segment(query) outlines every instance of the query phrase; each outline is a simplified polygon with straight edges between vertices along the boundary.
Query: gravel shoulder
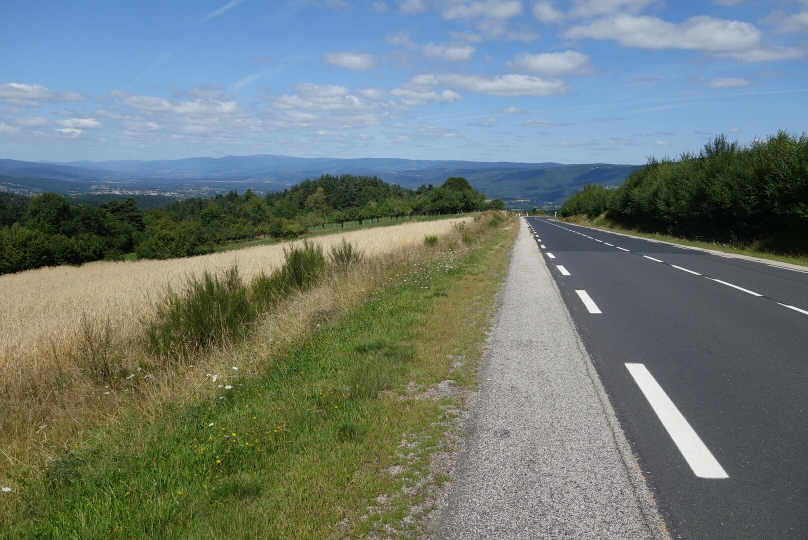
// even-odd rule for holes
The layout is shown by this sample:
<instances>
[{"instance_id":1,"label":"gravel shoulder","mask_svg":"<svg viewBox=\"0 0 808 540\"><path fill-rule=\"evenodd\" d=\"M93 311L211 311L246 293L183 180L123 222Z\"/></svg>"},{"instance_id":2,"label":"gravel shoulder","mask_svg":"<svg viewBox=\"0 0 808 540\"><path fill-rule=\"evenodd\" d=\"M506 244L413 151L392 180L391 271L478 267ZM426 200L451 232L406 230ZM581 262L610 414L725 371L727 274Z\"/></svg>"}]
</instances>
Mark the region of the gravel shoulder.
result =
<instances>
[{"instance_id":1,"label":"gravel shoulder","mask_svg":"<svg viewBox=\"0 0 808 540\"><path fill-rule=\"evenodd\" d=\"M665 527L600 381L548 269L524 222L511 255L509 274L498 298L493 326L480 367L480 388L469 402L470 409L449 492L434 515L432 536L442 539L521 538L668 538Z\"/></svg>"}]
</instances>

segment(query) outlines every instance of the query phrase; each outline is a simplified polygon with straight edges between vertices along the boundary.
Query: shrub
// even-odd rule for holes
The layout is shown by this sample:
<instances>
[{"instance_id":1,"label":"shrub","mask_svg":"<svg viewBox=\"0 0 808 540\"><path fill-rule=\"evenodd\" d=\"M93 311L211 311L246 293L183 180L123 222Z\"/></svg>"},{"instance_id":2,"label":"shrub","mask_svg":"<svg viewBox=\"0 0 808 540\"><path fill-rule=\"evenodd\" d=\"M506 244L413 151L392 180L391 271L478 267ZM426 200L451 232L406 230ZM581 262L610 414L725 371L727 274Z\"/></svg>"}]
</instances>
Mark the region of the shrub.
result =
<instances>
[{"instance_id":1,"label":"shrub","mask_svg":"<svg viewBox=\"0 0 808 540\"><path fill-rule=\"evenodd\" d=\"M174 360L186 360L205 347L220 347L245 337L257 315L256 310L248 295L248 290L239 275L237 267L233 266L220 277L205 271L201 278L189 278L186 290L180 294L168 288L164 298L157 304L155 317L146 327L146 349L153 355Z\"/></svg>"},{"instance_id":2,"label":"shrub","mask_svg":"<svg viewBox=\"0 0 808 540\"><path fill-rule=\"evenodd\" d=\"M439 237L432 235L434 236L426 236L424 240L424 244L428 246L433 246L437 244L438 238Z\"/></svg>"},{"instance_id":3,"label":"shrub","mask_svg":"<svg viewBox=\"0 0 808 540\"><path fill-rule=\"evenodd\" d=\"M344 269L354 264L360 263L363 258L363 253L355 248L348 242L347 242L344 237L339 245L333 246L331 248L329 256L332 264L339 269Z\"/></svg>"},{"instance_id":4,"label":"shrub","mask_svg":"<svg viewBox=\"0 0 808 540\"><path fill-rule=\"evenodd\" d=\"M325 269L326 262L321 245L312 243L305 240L301 246L293 246L288 250L284 249L285 261L283 266L268 276L264 274L259 275L252 284L252 292L256 307L260 311L264 311L294 290L305 290L312 286L320 277ZM352 253L357 253L355 252L351 246Z\"/></svg>"}]
</instances>

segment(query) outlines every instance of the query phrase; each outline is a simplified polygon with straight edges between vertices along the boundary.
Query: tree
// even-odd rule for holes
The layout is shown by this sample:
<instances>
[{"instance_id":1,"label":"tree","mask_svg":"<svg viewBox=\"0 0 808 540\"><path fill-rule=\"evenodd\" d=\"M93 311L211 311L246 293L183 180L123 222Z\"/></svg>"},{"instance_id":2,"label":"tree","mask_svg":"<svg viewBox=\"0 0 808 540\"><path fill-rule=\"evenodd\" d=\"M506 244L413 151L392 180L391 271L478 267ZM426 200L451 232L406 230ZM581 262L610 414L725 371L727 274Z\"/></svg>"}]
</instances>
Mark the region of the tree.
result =
<instances>
[{"instance_id":1,"label":"tree","mask_svg":"<svg viewBox=\"0 0 808 540\"><path fill-rule=\"evenodd\" d=\"M306 199L305 206L306 210L320 214L326 210L327 204L326 196L323 187L318 187L315 193L309 195Z\"/></svg>"}]
</instances>

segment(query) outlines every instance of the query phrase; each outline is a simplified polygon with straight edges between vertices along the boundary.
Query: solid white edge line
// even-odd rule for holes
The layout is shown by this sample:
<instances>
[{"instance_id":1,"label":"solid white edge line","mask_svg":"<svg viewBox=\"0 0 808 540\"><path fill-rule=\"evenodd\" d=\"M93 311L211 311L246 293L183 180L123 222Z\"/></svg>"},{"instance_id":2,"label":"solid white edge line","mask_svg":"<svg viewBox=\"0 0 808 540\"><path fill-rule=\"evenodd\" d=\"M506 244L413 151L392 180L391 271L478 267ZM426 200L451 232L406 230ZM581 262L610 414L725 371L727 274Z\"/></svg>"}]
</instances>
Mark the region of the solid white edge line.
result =
<instances>
[{"instance_id":1,"label":"solid white edge line","mask_svg":"<svg viewBox=\"0 0 808 540\"><path fill-rule=\"evenodd\" d=\"M635 363L625 363L627 368L683 456L686 460L696 476L701 478L724 479L730 477L721 466L684 417L643 364Z\"/></svg>"},{"instance_id":2,"label":"solid white edge line","mask_svg":"<svg viewBox=\"0 0 808 540\"><path fill-rule=\"evenodd\" d=\"M546 252L545 253L548 257L549 258L554 259L556 258L552 253Z\"/></svg>"},{"instance_id":3,"label":"solid white edge line","mask_svg":"<svg viewBox=\"0 0 808 540\"><path fill-rule=\"evenodd\" d=\"M801 309L794 306L784 304L777 302L778 304L782 306L796 311L804 314L808 315L808 311L804 310Z\"/></svg>"},{"instance_id":4,"label":"solid white edge line","mask_svg":"<svg viewBox=\"0 0 808 540\"><path fill-rule=\"evenodd\" d=\"M617 249L628 252L629 250L624 248L615 246Z\"/></svg>"},{"instance_id":5,"label":"solid white edge line","mask_svg":"<svg viewBox=\"0 0 808 540\"><path fill-rule=\"evenodd\" d=\"M643 257L656 262L662 263L663 261L660 260L646 255L643 256Z\"/></svg>"},{"instance_id":6,"label":"solid white edge line","mask_svg":"<svg viewBox=\"0 0 808 540\"><path fill-rule=\"evenodd\" d=\"M671 264L672 267L689 273L692 274L701 276L703 274L701 274L697 272Z\"/></svg>"},{"instance_id":7,"label":"solid white edge line","mask_svg":"<svg viewBox=\"0 0 808 540\"><path fill-rule=\"evenodd\" d=\"M565 267L561 265L557 265L557 269L559 270L562 275L567 276L572 275L566 269Z\"/></svg>"},{"instance_id":8,"label":"solid white edge line","mask_svg":"<svg viewBox=\"0 0 808 540\"><path fill-rule=\"evenodd\" d=\"M730 283L726 282L713 278L708 277L707 279L709 279L714 281L731 287L740 290L749 294L755 296L759 297L762 296L761 294L751 291Z\"/></svg>"},{"instance_id":9,"label":"solid white edge line","mask_svg":"<svg viewBox=\"0 0 808 540\"><path fill-rule=\"evenodd\" d=\"M575 291L583 302L585 306L588 310L590 314L601 314L601 311L594 302L585 290L577 290Z\"/></svg>"}]
</instances>

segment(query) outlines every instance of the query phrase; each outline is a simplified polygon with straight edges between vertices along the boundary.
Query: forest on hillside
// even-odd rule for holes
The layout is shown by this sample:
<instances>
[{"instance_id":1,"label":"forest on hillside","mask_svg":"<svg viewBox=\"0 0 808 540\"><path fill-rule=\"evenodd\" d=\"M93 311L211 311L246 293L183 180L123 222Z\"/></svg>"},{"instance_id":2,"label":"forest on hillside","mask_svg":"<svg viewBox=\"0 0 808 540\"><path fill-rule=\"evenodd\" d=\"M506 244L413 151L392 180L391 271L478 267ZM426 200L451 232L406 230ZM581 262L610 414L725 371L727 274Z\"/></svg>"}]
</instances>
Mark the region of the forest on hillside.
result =
<instances>
[{"instance_id":1,"label":"forest on hillside","mask_svg":"<svg viewBox=\"0 0 808 540\"><path fill-rule=\"evenodd\" d=\"M359 224L382 217L405 218L414 215L453 214L490 208L505 209L501 200L488 201L462 177L449 178L440 186L424 185L414 190L387 183L376 177L348 175L336 176L325 175L315 180L307 180L286 190L262 197L248 191L241 196L234 191L209 198L193 198L182 200L157 208L142 208L135 199L111 200L95 206L74 201L53 193L31 196L0 193L0 274L53 265L69 264L74 265L96 260L117 260L133 252L140 258L162 259L211 253L218 245L260 237L293 238L304 234L312 227L358 220Z\"/></svg>"},{"instance_id":2,"label":"forest on hillside","mask_svg":"<svg viewBox=\"0 0 808 540\"><path fill-rule=\"evenodd\" d=\"M618 189L608 189L591 183L565 202L559 213L563 217L582 215L594 218L602 215L615 224L643 231L663 233L685 238L724 242L736 245L756 245L761 249L781 253L808 254L808 135L795 136L782 131L764 140L756 140L748 147L742 147L736 142L729 142L723 134L707 144L698 154L686 153L677 160L658 160L651 158L646 166L630 174Z\"/></svg>"}]
</instances>

